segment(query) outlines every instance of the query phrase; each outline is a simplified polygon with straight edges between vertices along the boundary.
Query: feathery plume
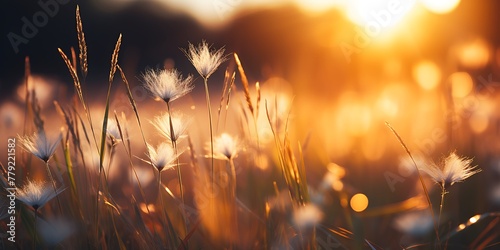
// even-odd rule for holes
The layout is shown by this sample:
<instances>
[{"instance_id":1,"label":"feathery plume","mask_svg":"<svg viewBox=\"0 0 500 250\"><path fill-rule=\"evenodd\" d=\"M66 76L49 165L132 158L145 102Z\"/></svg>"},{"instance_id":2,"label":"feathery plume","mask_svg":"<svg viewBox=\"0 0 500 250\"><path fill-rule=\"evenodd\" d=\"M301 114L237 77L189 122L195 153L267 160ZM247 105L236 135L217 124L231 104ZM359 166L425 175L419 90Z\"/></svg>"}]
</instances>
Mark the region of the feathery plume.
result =
<instances>
[{"instance_id":1,"label":"feathery plume","mask_svg":"<svg viewBox=\"0 0 500 250\"><path fill-rule=\"evenodd\" d=\"M424 166L422 170L426 173L437 183L443 188L445 189L450 186L457 182L460 182L481 171L477 166L471 166L472 160L464 157L462 158L456 155L453 151L449 156L444 159L441 164L432 163Z\"/></svg>"},{"instance_id":2,"label":"feathery plume","mask_svg":"<svg viewBox=\"0 0 500 250\"><path fill-rule=\"evenodd\" d=\"M145 72L142 76L144 82L144 86L148 92L150 92L153 97L158 100L162 100L168 103L177 99L189 93L194 87L192 83L192 76L189 76L184 79L180 73L176 69L172 69L166 70L165 69L157 70L150 69Z\"/></svg>"},{"instance_id":3,"label":"feathery plume","mask_svg":"<svg viewBox=\"0 0 500 250\"><path fill-rule=\"evenodd\" d=\"M224 53L225 49L221 48L217 50L211 50L210 46L205 42L207 41L202 41L197 47L190 43L188 50L184 52L189 60L201 76L206 79L210 77L212 73L216 71L220 64L226 60Z\"/></svg>"},{"instance_id":4,"label":"feathery plume","mask_svg":"<svg viewBox=\"0 0 500 250\"><path fill-rule=\"evenodd\" d=\"M113 142L114 143L121 140L122 139L120 133L118 126L115 119L112 119L108 118L107 129L106 131L108 136Z\"/></svg>"},{"instance_id":5,"label":"feathery plume","mask_svg":"<svg viewBox=\"0 0 500 250\"><path fill-rule=\"evenodd\" d=\"M148 156L150 160L150 163L155 167L161 172L162 170L171 168L176 165L174 163L178 156L174 152L172 145L168 143L162 143L156 148L149 144L147 144L148 152Z\"/></svg>"},{"instance_id":6,"label":"feathery plume","mask_svg":"<svg viewBox=\"0 0 500 250\"><path fill-rule=\"evenodd\" d=\"M393 224L396 229L404 233L409 234L413 236L421 236L425 235L432 230L433 226L433 220L431 215L429 211L425 210L426 211L415 211L406 213L395 218Z\"/></svg>"},{"instance_id":7,"label":"feathery plume","mask_svg":"<svg viewBox=\"0 0 500 250\"><path fill-rule=\"evenodd\" d=\"M302 206L296 209L293 214L293 220L295 224L296 225L300 228L309 228L316 225L317 224L321 221L323 217L323 213L321 211L316 205L311 204L307 204L304 206Z\"/></svg>"},{"instance_id":8,"label":"feathery plume","mask_svg":"<svg viewBox=\"0 0 500 250\"><path fill-rule=\"evenodd\" d=\"M24 187L19 190L17 194L17 199L36 210L40 209L42 207L49 201L65 190L67 188L59 188L54 190L51 184L45 182L35 181L28 180Z\"/></svg>"},{"instance_id":9,"label":"feathery plume","mask_svg":"<svg viewBox=\"0 0 500 250\"><path fill-rule=\"evenodd\" d=\"M55 139L49 140L46 135L44 131L41 131L31 136L27 135L23 136L18 136L21 144L22 148L36 156L38 158L47 163L50 159L54 153L59 142L62 136L61 134Z\"/></svg>"},{"instance_id":10,"label":"feathery plume","mask_svg":"<svg viewBox=\"0 0 500 250\"><path fill-rule=\"evenodd\" d=\"M239 150L240 150L239 146L240 147L238 139L233 137L226 133L222 133L219 137L215 138L214 143L214 158L219 159L226 160L230 160L236 157Z\"/></svg>"},{"instance_id":11,"label":"feathery plume","mask_svg":"<svg viewBox=\"0 0 500 250\"><path fill-rule=\"evenodd\" d=\"M153 121L150 121L159 132L170 141L177 142L178 140L186 137L187 124L188 126L189 122L184 119L182 115L178 113L171 116L167 113L155 117ZM170 125L170 118L172 122L172 127L173 133L172 133Z\"/></svg>"}]
</instances>

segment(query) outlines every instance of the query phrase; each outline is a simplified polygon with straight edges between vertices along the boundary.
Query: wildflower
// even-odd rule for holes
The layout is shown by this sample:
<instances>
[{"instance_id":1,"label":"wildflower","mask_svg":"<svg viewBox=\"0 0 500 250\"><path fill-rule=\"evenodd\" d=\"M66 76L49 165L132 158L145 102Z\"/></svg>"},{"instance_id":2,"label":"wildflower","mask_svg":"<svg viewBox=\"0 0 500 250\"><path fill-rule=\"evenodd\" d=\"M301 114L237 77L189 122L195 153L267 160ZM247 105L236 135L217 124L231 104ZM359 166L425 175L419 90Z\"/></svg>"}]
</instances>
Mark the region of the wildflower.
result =
<instances>
[{"instance_id":1,"label":"wildflower","mask_svg":"<svg viewBox=\"0 0 500 250\"><path fill-rule=\"evenodd\" d=\"M398 230L406 234L409 234L416 237L426 235L433 227L433 220L431 215L429 211L425 210L426 211L415 211L406 213L397 217L394 221L394 227Z\"/></svg>"},{"instance_id":2,"label":"wildflower","mask_svg":"<svg viewBox=\"0 0 500 250\"><path fill-rule=\"evenodd\" d=\"M452 185L456 182L460 182L481 171L482 170L475 168L478 166L471 166L472 159L465 158L461 158L453 152L449 156L445 158L440 166L434 163L425 166L422 170L427 173L430 177L444 189Z\"/></svg>"},{"instance_id":3,"label":"wildflower","mask_svg":"<svg viewBox=\"0 0 500 250\"><path fill-rule=\"evenodd\" d=\"M148 156L150 160L152 165L157 168L160 172L166 168L171 168L174 166L174 162L177 158L179 156L175 154L172 145L168 143L161 143L156 149L152 146L148 144L147 146L148 150Z\"/></svg>"},{"instance_id":4,"label":"wildflower","mask_svg":"<svg viewBox=\"0 0 500 250\"><path fill-rule=\"evenodd\" d=\"M304 206L302 206L295 210L293 216L294 223L300 228L306 228L311 227L319 223L322 219L323 218L323 214L318 207L312 204L307 204Z\"/></svg>"},{"instance_id":5,"label":"wildflower","mask_svg":"<svg viewBox=\"0 0 500 250\"><path fill-rule=\"evenodd\" d=\"M120 130L116 121L117 120L112 119L108 119L106 132L107 132L108 137L110 137L110 138L113 143L114 144L122 139L120 134Z\"/></svg>"},{"instance_id":6,"label":"wildflower","mask_svg":"<svg viewBox=\"0 0 500 250\"><path fill-rule=\"evenodd\" d=\"M196 47L193 44L189 43L189 47L187 51L184 51L189 60L201 76L206 79L210 77L210 75L216 71L220 64L226 60L224 53L225 49L223 48L214 51L210 51L210 47L205 41L201 41L203 42Z\"/></svg>"},{"instance_id":7,"label":"wildflower","mask_svg":"<svg viewBox=\"0 0 500 250\"><path fill-rule=\"evenodd\" d=\"M33 207L33 209L37 210L44 206L50 200L55 197L67 188L60 188L55 190L51 185L45 182L41 182L33 181L28 180L28 181L22 189L20 189L17 195L17 199L18 199L27 205Z\"/></svg>"},{"instance_id":8,"label":"wildflower","mask_svg":"<svg viewBox=\"0 0 500 250\"><path fill-rule=\"evenodd\" d=\"M59 142L62 136L60 133L57 138L53 140L49 140L46 135L44 131L36 133L32 136L19 136L19 138L21 145L26 151L30 152L37 157L43 161L47 163L54 153Z\"/></svg>"},{"instance_id":9,"label":"wildflower","mask_svg":"<svg viewBox=\"0 0 500 250\"><path fill-rule=\"evenodd\" d=\"M182 80L182 75L178 71L174 69L165 70L164 68L160 70L148 70L143 74L144 86L157 100L162 100L168 103L177 99L185 95L191 91L194 87L192 84L192 77L190 76Z\"/></svg>"},{"instance_id":10,"label":"wildflower","mask_svg":"<svg viewBox=\"0 0 500 250\"><path fill-rule=\"evenodd\" d=\"M214 158L226 160L230 160L234 158L237 154L239 150L239 144L238 140L232 137L228 134L224 133L219 136L220 137L215 138L214 143Z\"/></svg>"},{"instance_id":11,"label":"wildflower","mask_svg":"<svg viewBox=\"0 0 500 250\"><path fill-rule=\"evenodd\" d=\"M340 191L343 189L344 185L342 179L345 176L346 172L344 168L334 163L329 163L327 166L328 171L325 175L322 182L321 181L320 189L323 191L333 188L336 191Z\"/></svg>"},{"instance_id":12,"label":"wildflower","mask_svg":"<svg viewBox=\"0 0 500 250\"><path fill-rule=\"evenodd\" d=\"M151 122L160 133L169 140L175 142L182 138L186 137L186 133L187 127L188 122L184 120L182 116L178 114L170 115L166 113L160 116L156 116L152 122ZM172 128L171 130L170 123L170 118L172 122Z\"/></svg>"}]
</instances>

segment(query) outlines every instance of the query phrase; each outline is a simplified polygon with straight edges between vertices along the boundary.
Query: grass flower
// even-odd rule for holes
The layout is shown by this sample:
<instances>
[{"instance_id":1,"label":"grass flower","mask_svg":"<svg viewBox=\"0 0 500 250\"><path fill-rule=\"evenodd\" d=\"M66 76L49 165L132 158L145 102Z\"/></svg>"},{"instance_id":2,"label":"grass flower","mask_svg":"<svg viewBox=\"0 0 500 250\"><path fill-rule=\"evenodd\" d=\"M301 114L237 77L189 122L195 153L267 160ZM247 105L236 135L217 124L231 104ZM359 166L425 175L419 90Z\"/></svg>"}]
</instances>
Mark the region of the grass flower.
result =
<instances>
[{"instance_id":1,"label":"grass flower","mask_svg":"<svg viewBox=\"0 0 500 250\"><path fill-rule=\"evenodd\" d=\"M196 47L193 44L189 43L189 47L187 51L184 51L187 57L192 64L198 72L204 79L204 83L206 99L209 121L210 143L211 159L211 173L212 181L214 178L214 150L213 131L212 112L211 108L209 91L208 86L208 78L214 73L221 63L226 60L224 53L225 49L223 48L213 51L210 50L210 46L203 40L202 43ZM214 187L212 182L212 192Z\"/></svg>"},{"instance_id":2,"label":"grass flower","mask_svg":"<svg viewBox=\"0 0 500 250\"><path fill-rule=\"evenodd\" d=\"M293 214L293 220L296 226L300 228L309 228L314 226L319 223L322 219L323 218L323 214L319 208L315 205L311 204L307 204L304 206L302 206L296 209Z\"/></svg>"},{"instance_id":3,"label":"grass flower","mask_svg":"<svg viewBox=\"0 0 500 250\"><path fill-rule=\"evenodd\" d=\"M239 141L235 138L226 133L222 133L219 137L215 138L214 143L214 158L226 160L231 160L235 157L236 157L239 150Z\"/></svg>"},{"instance_id":4,"label":"grass flower","mask_svg":"<svg viewBox=\"0 0 500 250\"><path fill-rule=\"evenodd\" d=\"M201 76L206 79L207 78L216 71L220 64L226 60L224 53L225 49L221 48L217 50L211 50L210 46L205 41L201 41L203 42L197 46L192 45L194 44L189 43L189 47L187 51L184 51L187 57L192 64Z\"/></svg>"},{"instance_id":5,"label":"grass flower","mask_svg":"<svg viewBox=\"0 0 500 250\"><path fill-rule=\"evenodd\" d=\"M186 137L187 126L189 123L184 119L182 115L178 114L173 114L172 116L167 113L156 117L151 122L154 126L160 133L162 135L170 141L175 142L182 138Z\"/></svg>"},{"instance_id":6,"label":"grass flower","mask_svg":"<svg viewBox=\"0 0 500 250\"><path fill-rule=\"evenodd\" d=\"M35 211L39 209L45 205L49 201L65 190L65 188L61 188L54 190L51 185L45 182L33 181L28 180L24 187L19 190L17 194L17 199L18 199L27 205L32 207Z\"/></svg>"},{"instance_id":7,"label":"grass flower","mask_svg":"<svg viewBox=\"0 0 500 250\"><path fill-rule=\"evenodd\" d=\"M62 136L61 134L55 139L49 140L46 135L44 131L36 133L32 136L24 135L26 136L19 136L19 138L21 145L26 151L31 153L43 161L47 163L53 155L60 140Z\"/></svg>"},{"instance_id":8,"label":"grass flower","mask_svg":"<svg viewBox=\"0 0 500 250\"><path fill-rule=\"evenodd\" d=\"M460 182L464 180L481 171L477 166L471 166L472 160L464 157L462 158L458 156L453 152L447 157L443 160L441 164L432 163L424 166L422 170L426 173L437 183L443 188L445 189L450 186L457 182Z\"/></svg>"},{"instance_id":9,"label":"grass flower","mask_svg":"<svg viewBox=\"0 0 500 250\"><path fill-rule=\"evenodd\" d=\"M115 119L108 119L106 132L107 132L108 137L110 138L113 144L120 141L122 139L120 133L120 129L119 131L118 125Z\"/></svg>"},{"instance_id":10,"label":"grass flower","mask_svg":"<svg viewBox=\"0 0 500 250\"><path fill-rule=\"evenodd\" d=\"M441 199L438 221L437 225L439 230L439 226L443 209L444 203L444 197L447 192L447 188L457 182L460 182L464 180L481 171L477 166L471 166L472 160L464 157L462 158L458 156L452 151L448 157L444 158L441 164L436 164L434 163L427 165L421 169L425 172L437 183L440 185L442 191L441 194Z\"/></svg>"},{"instance_id":11,"label":"grass flower","mask_svg":"<svg viewBox=\"0 0 500 250\"><path fill-rule=\"evenodd\" d=\"M412 235L417 237L425 235L431 231L433 227L433 220L430 212L426 210L427 211L418 211L410 212L403 214L399 216L394 220L393 224L396 229L406 234Z\"/></svg>"},{"instance_id":12,"label":"grass flower","mask_svg":"<svg viewBox=\"0 0 500 250\"><path fill-rule=\"evenodd\" d=\"M178 156L174 152L172 145L168 143L162 143L156 148L148 144L147 146L148 148L148 156L150 160L152 165L157 168L160 173L162 170L171 168L175 165L174 163Z\"/></svg>"},{"instance_id":13,"label":"grass flower","mask_svg":"<svg viewBox=\"0 0 500 250\"><path fill-rule=\"evenodd\" d=\"M189 76L183 79L181 74L175 69L164 70L166 69L154 70L151 69L146 71L143 75L144 86L148 92L149 92L158 100L162 100L168 103L177 99L189 93L194 87L192 84L192 76Z\"/></svg>"}]
</instances>

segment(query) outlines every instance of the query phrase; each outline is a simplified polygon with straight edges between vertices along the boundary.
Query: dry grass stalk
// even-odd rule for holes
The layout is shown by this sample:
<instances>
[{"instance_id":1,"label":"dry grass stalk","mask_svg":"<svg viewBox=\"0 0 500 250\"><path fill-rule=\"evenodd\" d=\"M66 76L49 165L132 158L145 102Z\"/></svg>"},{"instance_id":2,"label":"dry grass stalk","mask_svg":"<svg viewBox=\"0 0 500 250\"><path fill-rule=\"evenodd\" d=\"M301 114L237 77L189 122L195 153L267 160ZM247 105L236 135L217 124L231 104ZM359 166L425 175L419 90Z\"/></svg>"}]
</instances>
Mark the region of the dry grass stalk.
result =
<instances>
[{"instance_id":1,"label":"dry grass stalk","mask_svg":"<svg viewBox=\"0 0 500 250\"><path fill-rule=\"evenodd\" d=\"M250 95L248 79L247 78L241 63L237 54L235 52L234 54L234 58L240 74L243 87L247 104L250 111L253 116L254 114L254 110L251 99Z\"/></svg>"},{"instance_id":2,"label":"dry grass stalk","mask_svg":"<svg viewBox=\"0 0 500 250\"><path fill-rule=\"evenodd\" d=\"M431 200L429 195L428 190L424 182L423 178L417 165L410 151L400 136L391 125L387 122L386 121L386 125L396 137L412 161L417 173L419 177L419 180L423 188L425 196L426 196L429 208L430 211L433 219L435 232L436 234L437 240L439 243L439 235L437 222L435 218Z\"/></svg>"},{"instance_id":3,"label":"dry grass stalk","mask_svg":"<svg viewBox=\"0 0 500 250\"><path fill-rule=\"evenodd\" d=\"M86 78L88 71L87 50L84 33L83 31L82 22L79 9L79 7L77 4L76 13L76 26L78 39L79 53L80 64L83 77L84 78Z\"/></svg>"},{"instance_id":4,"label":"dry grass stalk","mask_svg":"<svg viewBox=\"0 0 500 250\"><path fill-rule=\"evenodd\" d=\"M260 83L258 82L256 82L255 86L257 94L256 103L255 115L255 119L259 118L258 117L260 104L261 98L261 92Z\"/></svg>"}]
</instances>

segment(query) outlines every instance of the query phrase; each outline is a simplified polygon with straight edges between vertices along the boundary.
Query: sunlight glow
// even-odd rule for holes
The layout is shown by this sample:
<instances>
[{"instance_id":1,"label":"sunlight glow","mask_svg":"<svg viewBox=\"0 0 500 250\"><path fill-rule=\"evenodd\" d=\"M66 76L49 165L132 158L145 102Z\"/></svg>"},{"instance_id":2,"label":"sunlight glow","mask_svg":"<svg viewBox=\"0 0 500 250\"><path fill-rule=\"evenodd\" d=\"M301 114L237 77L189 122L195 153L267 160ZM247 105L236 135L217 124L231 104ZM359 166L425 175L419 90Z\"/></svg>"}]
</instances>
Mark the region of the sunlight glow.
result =
<instances>
[{"instance_id":1,"label":"sunlight glow","mask_svg":"<svg viewBox=\"0 0 500 250\"><path fill-rule=\"evenodd\" d=\"M459 4L461 0L420 0L424 7L430 11L437 14L444 14L452 12Z\"/></svg>"},{"instance_id":2,"label":"sunlight glow","mask_svg":"<svg viewBox=\"0 0 500 250\"><path fill-rule=\"evenodd\" d=\"M371 26L377 25L383 28L393 26L402 20L410 11L414 6L415 0L404 1L392 0L353 0L346 2L346 11L349 18L354 22L360 25Z\"/></svg>"}]
</instances>

